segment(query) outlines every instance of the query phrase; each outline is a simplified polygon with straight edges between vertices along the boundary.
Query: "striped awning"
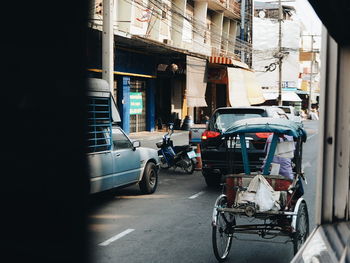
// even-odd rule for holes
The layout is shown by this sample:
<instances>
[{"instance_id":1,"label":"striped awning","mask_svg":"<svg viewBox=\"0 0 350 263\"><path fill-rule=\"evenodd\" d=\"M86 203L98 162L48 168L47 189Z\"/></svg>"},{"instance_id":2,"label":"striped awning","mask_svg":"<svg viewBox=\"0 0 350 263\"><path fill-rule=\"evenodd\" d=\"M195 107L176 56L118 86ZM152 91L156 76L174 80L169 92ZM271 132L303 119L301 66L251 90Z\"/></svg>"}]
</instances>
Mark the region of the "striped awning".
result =
<instances>
[{"instance_id":1,"label":"striped awning","mask_svg":"<svg viewBox=\"0 0 350 263\"><path fill-rule=\"evenodd\" d=\"M211 56L210 58L209 56L209 62L212 63L223 64L232 65L232 61L233 59L226 57Z\"/></svg>"},{"instance_id":2,"label":"striped awning","mask_svg":"<svg viewBox=\"0 0 350 263\"><path fill-rule=\"evenodd\" d=\"M215 56L211 56L210 58L209 56L209 63L221 64L226 65L233 65L242 68L249 69L249 66L246 64L240 61L234 59L230 57Z\"/></svg>"}]
</instances>

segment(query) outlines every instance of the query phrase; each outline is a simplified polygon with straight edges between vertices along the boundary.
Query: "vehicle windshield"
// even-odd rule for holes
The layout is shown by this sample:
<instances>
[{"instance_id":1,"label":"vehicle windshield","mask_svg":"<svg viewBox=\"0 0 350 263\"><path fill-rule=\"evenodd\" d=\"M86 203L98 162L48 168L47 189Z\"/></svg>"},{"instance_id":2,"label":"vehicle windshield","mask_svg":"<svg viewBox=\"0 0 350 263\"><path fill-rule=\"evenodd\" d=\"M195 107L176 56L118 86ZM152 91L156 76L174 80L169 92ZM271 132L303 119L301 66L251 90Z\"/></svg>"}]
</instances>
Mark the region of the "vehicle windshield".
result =
<instances>
[{"instance_id":1,"label":"vehicle windshield","mask_svg":"<svg viewBox=\"0 0 350 263\"><path fill-rule=\"evenodd\" d=\"M225 112L218 112L215 116L215 118L214 129L219 130L222 132L224 132L236 121L244 119L260 117L265 117L266 115L265 111L254 111L248 110L250 111L244 110L245 111L239 110L235 111Z\"/></svg>"}]
</instances>

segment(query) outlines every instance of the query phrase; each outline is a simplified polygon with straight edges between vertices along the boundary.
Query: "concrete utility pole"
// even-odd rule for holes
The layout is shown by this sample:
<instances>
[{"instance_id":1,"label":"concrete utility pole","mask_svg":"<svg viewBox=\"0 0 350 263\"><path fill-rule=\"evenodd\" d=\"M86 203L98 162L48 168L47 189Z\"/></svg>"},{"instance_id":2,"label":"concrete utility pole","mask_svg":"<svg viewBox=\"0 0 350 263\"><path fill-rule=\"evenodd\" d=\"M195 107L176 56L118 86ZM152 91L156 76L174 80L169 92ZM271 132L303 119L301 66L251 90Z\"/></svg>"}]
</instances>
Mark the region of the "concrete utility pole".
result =
<instances>
[{"instance_id":1,"label":"concrete utility pole","mask_svg":"<svg viewBox=\"0 0 350 263\"><path fill-rule=\"evenodd\" d=\"M114 46L113 15L113 0L103 0L103 24L102 47L102 78L108 82L110 89L112 95L114 96Z\"/></svg>"},{"instance_id":2,"label":"concrete utility pole","mask_svg":"<svg viewBox=\"0 0 350 263\"><path fill-rule=\"evenodd\" d=\"M310 88L309 93L308 110L309 114L311 111L312 101L311 94L312 96L312 91L313 75L313 70L314 58L313 45L314 41L314 37L315 36L311 35L311 56L312 54L311 58L310 73L310 82L309 84Z\"/></svg>"},{"instance_id":3,"label":"concrete utility pole","mask_svg":"<svg viewBox=\"0 0 350 263\"><path fill-rule=\"evenodd\" d=\"M283 17L281 0L279 0L279 15L278 19L279 25L279 32L278 51L278 57L279 61L278 66L279 64L278 81L278 91L279 89L278 96L278 105L281 106L282 106L283 102L282 101L282 62L283 58L282 51L282 21Z\"/></svg>"},{"instance_id":4,"label":"concrete utility pole","mask_svg":"<svg viewBox=\"0 0 350 263\"><path fill-rule=\"evenodd\" d=\"M240 33L240 39L243 41L245 41L244 37L245 31L245 16L246 4L246 0L242 0L241 3L241 16ZM245 51L243 47L241 50L241 61L244 62L245 62Z\"/></svg>"}]
</instances>

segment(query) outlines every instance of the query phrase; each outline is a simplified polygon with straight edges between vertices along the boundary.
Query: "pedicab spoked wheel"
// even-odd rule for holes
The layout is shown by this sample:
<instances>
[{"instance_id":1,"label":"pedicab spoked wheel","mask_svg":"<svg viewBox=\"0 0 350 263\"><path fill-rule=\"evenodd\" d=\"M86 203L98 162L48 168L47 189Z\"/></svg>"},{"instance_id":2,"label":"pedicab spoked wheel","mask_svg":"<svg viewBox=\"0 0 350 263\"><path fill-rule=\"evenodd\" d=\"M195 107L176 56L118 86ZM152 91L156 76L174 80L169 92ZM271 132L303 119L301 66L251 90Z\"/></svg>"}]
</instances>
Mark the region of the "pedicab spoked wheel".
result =
<instances>
[{"instance_id":1,"label":"pedicab spoked wheel","mask_svg":"<svg viewBox=\"0 0 350 263\"><path fill-rule=\"evenodd\" d=\"M228 257L232 243L232 227L235 223L235 219L232 214L216 211L215 220L216 223L213 222L212 229L212 240L213 248L216 259L220 262L224 261ZM227 207L227 197L223 195L219 197L214 207L220 207L224 208ZM215 214L215 209L214 212Z\"/></svg>"},{"instance_id":2,"label":"pedicab spoked wheel","mask_svg":"<svg viewBox=\"0 0 350 263\"><path fill-rule=\"evenodd\" d=\"M308 213L307 206L305 202L302 202L299 207L298 212L297 210L296 228L296 232L294 233L293 240L294 254L296 254L306 240L309 234L309 218Z\"/></svg>"}]
</instances>

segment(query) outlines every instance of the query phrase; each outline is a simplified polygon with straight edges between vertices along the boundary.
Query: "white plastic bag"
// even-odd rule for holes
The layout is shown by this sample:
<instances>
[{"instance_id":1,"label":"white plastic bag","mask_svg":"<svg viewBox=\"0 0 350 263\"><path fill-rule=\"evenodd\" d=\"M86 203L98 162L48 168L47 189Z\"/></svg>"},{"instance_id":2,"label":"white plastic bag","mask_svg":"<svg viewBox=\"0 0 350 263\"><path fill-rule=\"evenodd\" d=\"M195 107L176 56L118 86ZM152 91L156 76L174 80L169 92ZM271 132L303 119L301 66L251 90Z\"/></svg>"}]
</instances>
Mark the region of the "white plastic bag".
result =
<instances>
[{"instance_id":1,"label":"white plastic bag","mask_svg":"<svg viewBox=\"0 0 350 263\"><path fill-rule=\"evenodd\" d=\"M255 196L255 201L259 208L259 211L262 212L270 210L274 207L275 201L273 195L273 189L271 192L271 186L268 185L262 180L259 181L259 186Z\"/></svg>"},{"instance_id":2,"label":"white plastic bag","mask_svg":"<svg viewBox=\"0 0 350 263\"><path fill-rule=\"evenodd\" d=\"M260 212L263 212L271 210L280 210L279 200L280 196L280 192L274 190L262 174L258 174L251 180L246 191L238 191L235 201L239 204L244 204L249 202L253 202L257 205Z\"/></svg>"},{"instance_id":3,"label":"white plastic bag","mask_svg":"<svg viewBox=\"0 0 350 263\"><path fill-rule=\"evenodd\" d=\"M239 204L244 204L250 202L255 202L255 193L246 191L239 191L237 195L236 196L236 202Z\"/></svg>"}]
</instances>

